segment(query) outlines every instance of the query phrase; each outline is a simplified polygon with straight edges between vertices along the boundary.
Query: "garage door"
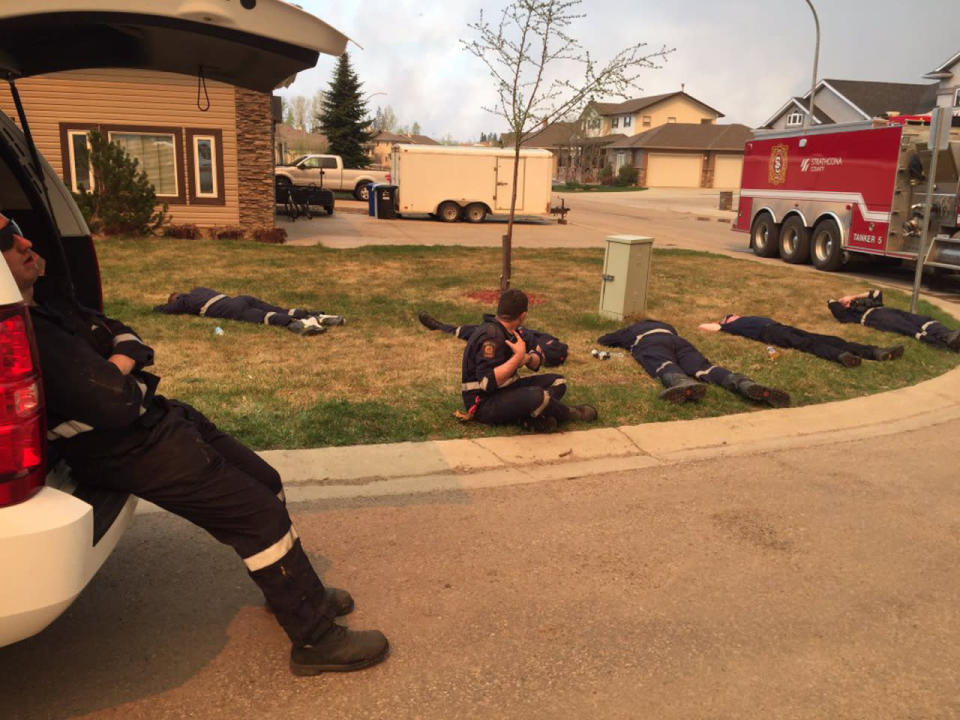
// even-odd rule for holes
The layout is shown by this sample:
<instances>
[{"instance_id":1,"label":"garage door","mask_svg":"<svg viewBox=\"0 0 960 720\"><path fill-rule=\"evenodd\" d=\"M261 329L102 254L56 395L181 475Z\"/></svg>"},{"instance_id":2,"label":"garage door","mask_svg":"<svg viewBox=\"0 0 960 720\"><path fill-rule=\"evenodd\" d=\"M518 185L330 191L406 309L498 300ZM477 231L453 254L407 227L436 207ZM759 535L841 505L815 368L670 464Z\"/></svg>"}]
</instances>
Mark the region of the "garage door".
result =
<instances>
[{"instance_id":1,"label":"garage door","mask_svg":"<svg viewBox=\"0 0 960 720\"><path fill-rule=\"evenodd\" d=\"M736 155L729 155L725 156L717 156L716 160L714 178L714 187L725 189L739 189L741 180L741 175L743 160L742 156Z\"/></svg>"},{"instance_id":2,"label":"garage door","mask_svg":"<svg viewBox=\"0 0 960 720\"><path fill-rule=\"evenodd\" d=\"M647 159L648 163L646 181L647 187L700 187L701 177L702 155L698 153L691 154L653 153L648 153Z\"/></svg>"}]
</instances>

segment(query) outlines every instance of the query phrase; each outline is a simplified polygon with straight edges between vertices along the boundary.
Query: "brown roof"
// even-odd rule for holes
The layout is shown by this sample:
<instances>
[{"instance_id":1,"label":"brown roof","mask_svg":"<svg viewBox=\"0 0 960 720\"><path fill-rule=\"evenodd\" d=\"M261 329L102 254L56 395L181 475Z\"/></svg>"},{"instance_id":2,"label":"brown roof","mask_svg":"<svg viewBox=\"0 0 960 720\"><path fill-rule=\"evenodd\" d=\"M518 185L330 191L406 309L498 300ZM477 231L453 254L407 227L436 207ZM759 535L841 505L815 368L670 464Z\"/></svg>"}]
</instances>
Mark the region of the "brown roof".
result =
<instances>
[{"instance_id":1,"label":"brown roof","mask_svg":"<svg viewBox=\"0 0 960 720\"><path fill-rule=\"evenodd\" d=\"M936 91L939 84L913 84L825 79L824 82L830 85L870 118L881 116L888 111L894 111L904 114L919 114L929 112L936 104Z\"/></svg>"},{"instance_id":2,"label":"brown roof","mask_svg":"<svg viewBox=\"0 0 960 720\"><path fill-rule=\"evenodd\" d=\"M668 123L614 143L610 146L615 149L626 148L635 148L665 150L702 150L725 151L742 151L746 141L752 132L751 128L740 124L718 125L712 124Z\"/></svg>"},{"instance_id":3,"label":"brown roof","mask_svg":"<svg viewBox=\"0 0 960 720\"><path fill-rule=\"evenodd\" d=\"M682 91L668 93L633 99L618 103L591 102L588 106L593 108L601 115L607 115L630 114L677 96L684 96L717 114L718 118L725 116L720 112Z\"/></svg>"},{"instance_id":4,"label":"brown roof","mask_svg":"<svg viewBox=\"0 0 960 720\"><path fill-rule=\"evenodd\" d=\"M523 141L521 146L529 148L552 148L571 145L576 139L580 132L580 124L577 120L572 122L558 122L552 123L536 135ZM514 143L514 133L503 133L501 137L502 146L509 147Z\"/></svg>"},{"instance_id":5,"label":"brown roof","mask_svg":"<svg viewBox=\"0 0 960 720\"><path fill-rule=\"evenodd\" d=\"M428 145L439 145L439 142L425 135L412 135L400 134L382 131L373 138L373 142L378 143L386 142L393 143L419 144Z\"/></svg>"}]
</instances>

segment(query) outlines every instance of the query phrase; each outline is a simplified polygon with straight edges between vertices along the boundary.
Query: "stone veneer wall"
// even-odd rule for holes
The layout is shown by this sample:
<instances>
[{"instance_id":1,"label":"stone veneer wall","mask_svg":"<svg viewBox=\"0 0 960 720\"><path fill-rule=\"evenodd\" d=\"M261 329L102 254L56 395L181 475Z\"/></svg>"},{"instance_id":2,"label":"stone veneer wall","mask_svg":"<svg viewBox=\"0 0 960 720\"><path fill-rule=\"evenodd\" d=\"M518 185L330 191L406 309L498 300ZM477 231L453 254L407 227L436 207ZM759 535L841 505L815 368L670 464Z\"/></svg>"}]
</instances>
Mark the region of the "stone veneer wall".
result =
<instances>
[{"instance_id":1,"label":"stone veneer wall","mask_svg":"<svg viewBox=\"0 0 960 720\"><path fill-rule=\"evenodd\" d=\"M236 117L237 135L239 219L241 227L247 230L274 226L274 128L270 94L238 88L236 92Z\"/></svg>"}]
</instances>

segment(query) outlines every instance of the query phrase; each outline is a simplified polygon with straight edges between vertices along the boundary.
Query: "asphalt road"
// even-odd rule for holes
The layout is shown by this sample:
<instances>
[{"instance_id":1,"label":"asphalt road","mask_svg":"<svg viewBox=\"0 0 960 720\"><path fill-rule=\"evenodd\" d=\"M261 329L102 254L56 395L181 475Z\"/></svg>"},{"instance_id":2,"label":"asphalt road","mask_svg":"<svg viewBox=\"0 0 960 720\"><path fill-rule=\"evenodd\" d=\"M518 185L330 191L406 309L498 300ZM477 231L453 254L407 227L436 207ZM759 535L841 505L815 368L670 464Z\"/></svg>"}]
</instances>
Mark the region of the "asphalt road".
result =
<instances>
[{"instance_id":1,"label":"asphalt road","mask_svg":"<svg viewBox=\"0 0 960 720\"><path fill-rule=\"evenodd\" d=\"M394 651L385 664L360 673L295 679L286 669L287 642L234 556L193 526L165 514L140 515L118 549L76 604L44 634L0 651L2 717L13 718L438 718L955 718L960 716L960 564L960 503L953 464L960 421L901 435L525 486L296 505L296 524L326 581L354 591L358 609L348 622L354 628L379 627L390 637Z\"/></svg>"}]
</instances>

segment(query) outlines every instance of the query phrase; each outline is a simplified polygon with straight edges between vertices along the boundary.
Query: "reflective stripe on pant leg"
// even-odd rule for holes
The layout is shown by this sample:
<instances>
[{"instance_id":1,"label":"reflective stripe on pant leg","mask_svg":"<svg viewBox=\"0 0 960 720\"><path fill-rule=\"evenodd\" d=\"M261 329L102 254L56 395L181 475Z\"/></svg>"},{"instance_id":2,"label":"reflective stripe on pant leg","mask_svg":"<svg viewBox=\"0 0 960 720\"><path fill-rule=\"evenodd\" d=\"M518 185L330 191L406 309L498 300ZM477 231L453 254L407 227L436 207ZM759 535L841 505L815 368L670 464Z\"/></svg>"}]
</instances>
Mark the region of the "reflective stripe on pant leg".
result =
<instances>
[{"instance_id":1,"label":"reflective stripe on pant leg","mask_svg":"<svg viewBox=\"0 0 960 720\"><path fill-rule=\"evenodd\" d=\"M656 375L659 375L662 371L663 369L669 365L673 364L671 360L667 360L662 363L657 368L655 372Z\"/></svg>"},{"instance_id":2,"label":"reflective stripe on pant leg","mask_svg":"<svg viewBox=\"0 0 960 720\"><path fill-rule=\"evenodd\" d=\"M531 412L530 417L539 417L549 404L551 400L550 394L546 390L543 393L543 401L535 410Z\"/></svg>"},{"instance_id":3,"label":"reflective stripe on pant leg","mask_svg":"<svg viewBox=\"0 0 960 720\"><path fill-rule=\"evenodd\" d=\"M269 322L270 318L276 314L275 312L267 312L264 316L263 320L263 324L267 325L271 324Z\"/></svg>"},{"instance_id":4,"label":"reflective stripe on pant leg","mask_svg":"<svg viewBox=\"0 0 960 720\"><path fill-rule=\"evenodd\" d=\"M293 547L299 536L292 524L290 528L278 541L261 551L253 555L243 559L243 561L249 572L255 572L275 563L282 559Z\"/></svg>"},{"instance_id":5,"label":"reflective stripe on pant leg","mask_svg":"<svg viewBox=\"0 0 960 720\"><path fill-rule=\"evenodd\" d=\"M922 325L920 331L915 336L916 339L920 340L927 335L927 329L937 321L932 320L927 322Z\"/></svg>"},{"instance_id":6,"label":"reflective stripe on pant leg","mask_svg":"<svg viewBox=\"0 0 960 720\"><path fill-rule=\"evenodd\" d=\"M712 371L717 368L715 365L711 365L709 368L696 372L695 375L696 379L701 380Z\"/></svg>"}]
</instances>

